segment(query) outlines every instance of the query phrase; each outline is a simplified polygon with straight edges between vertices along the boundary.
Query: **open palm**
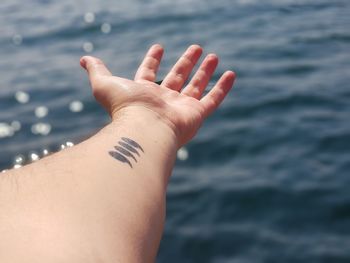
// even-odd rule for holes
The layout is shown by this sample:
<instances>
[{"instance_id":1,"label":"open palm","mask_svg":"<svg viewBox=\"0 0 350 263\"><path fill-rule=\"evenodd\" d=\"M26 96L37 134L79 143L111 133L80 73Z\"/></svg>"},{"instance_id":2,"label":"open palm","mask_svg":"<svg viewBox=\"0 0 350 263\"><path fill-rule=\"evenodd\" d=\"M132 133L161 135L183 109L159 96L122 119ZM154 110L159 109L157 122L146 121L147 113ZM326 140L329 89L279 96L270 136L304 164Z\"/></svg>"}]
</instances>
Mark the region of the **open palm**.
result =
<instances>
[{"instance_id":1,"label":"open palm","mask_svg":"<svg viewBox=\"0 0 350 263\"><path fill-rule=\"evenodd\" d=\"M195 135L205 118L217 108L232 87L236 75L231 71L225 72L208 94L202 97L203 93L211 78L218 63L218 59L216 55L210 54L206 57L195 74L186 87L184 85L200 57L202 53L202 48L196 44L189 47L166 76L160 85L155 83L158 70L163 53L163 48L158 44L152 46L147 53L137 72L134 80L127 79L113 76L101 60L90 56L86 56L81 59L81 64L88 72L94 96L106 109L114 119L120 110L127 107L142 107L152 111L172 128L178 138L179 144L182 145L186 143Z\"/></svg>"}]
</instances>

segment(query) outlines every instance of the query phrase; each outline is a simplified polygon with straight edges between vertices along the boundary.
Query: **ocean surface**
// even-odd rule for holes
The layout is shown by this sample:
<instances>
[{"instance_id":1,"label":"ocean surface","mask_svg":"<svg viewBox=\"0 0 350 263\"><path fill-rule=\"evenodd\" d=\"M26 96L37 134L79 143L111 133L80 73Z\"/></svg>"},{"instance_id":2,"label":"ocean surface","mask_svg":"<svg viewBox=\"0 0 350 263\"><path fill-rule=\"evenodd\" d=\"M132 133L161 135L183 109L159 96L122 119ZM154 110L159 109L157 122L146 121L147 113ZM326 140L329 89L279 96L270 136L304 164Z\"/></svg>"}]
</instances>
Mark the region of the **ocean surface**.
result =
<instances>
[{"instance_id":1,"label":"ocean surface","mask_svg":"<svg viewBox=\"0 0 350 263\"><path fill-rule=\"evenodd\" d=\"M167 51L159 73L162 77L188 45L195 43L202 45L206 53L215 52L221 59L214 81L227 69L235 70L238 76L235 87L219 110L204 125L195 139L179 152L176 166L168 189L166 226L157 261L161 263L213 262L217 263L300 262L350 262L350 0L179 0L139 1L117 0L86 1L80 0L0 0L0 171L39 159L45 154L81 141L93 134L109 121L108 116L93 99L85 72L78 66L81 55L91 54L102 58L116 75L131 78L148 47L154 43L161 43Z\"/></svg>"}]
</instances>

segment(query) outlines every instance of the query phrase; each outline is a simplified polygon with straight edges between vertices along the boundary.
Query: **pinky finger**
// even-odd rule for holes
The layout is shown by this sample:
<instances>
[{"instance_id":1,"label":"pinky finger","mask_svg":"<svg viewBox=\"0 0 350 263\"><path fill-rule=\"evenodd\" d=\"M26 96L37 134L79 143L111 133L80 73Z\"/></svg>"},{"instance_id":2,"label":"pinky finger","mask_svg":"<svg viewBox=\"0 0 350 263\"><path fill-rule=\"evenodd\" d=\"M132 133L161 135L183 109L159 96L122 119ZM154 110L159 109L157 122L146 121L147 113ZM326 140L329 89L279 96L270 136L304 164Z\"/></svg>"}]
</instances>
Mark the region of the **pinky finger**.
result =
<instances>
[{"instance_id":1,"label":"pinky finger","mask_svg":"<svg viewBox=\"0 0 350 263\"><path fill-rule=\"evenodd\" d=\"M214 112L224 99L232 87L235 79L235 73L231 71L226 71L221 77L216 84L210 91L209 93L200 100L202 104L204 107L204 111L205 117L209 116L210 114Z\"/></svg>"}]
</instances>

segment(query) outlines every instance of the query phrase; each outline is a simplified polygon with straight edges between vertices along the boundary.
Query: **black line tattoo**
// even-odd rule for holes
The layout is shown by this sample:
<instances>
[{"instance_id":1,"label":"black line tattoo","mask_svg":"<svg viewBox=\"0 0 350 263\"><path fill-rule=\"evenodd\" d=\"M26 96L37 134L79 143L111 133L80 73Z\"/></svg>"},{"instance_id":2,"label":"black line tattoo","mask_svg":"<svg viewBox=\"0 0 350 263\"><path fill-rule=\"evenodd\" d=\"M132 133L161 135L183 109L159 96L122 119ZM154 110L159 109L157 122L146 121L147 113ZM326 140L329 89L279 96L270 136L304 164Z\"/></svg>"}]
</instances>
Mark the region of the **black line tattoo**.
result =
<instances>
[{"instance_id":1,"label":"black line tattoo","mask_svg":"<svg viewBox=\"0 0 350 263\"><path fill-rule=\"evenodd\" d=\"M138 158L139 157L140 157L139 149L143 154L144 152L143 148L138 144L138 143L131 139L129 138L123 137L118 141L118 145L114 146L115 151L109 151L109 155L118 160L129 165L132 169L133 167L131 160L132 160L137 163L137 160L134 154L136 154Z\"/></svg>"},{"instance_id":2,"label":"black line tattoo","mask_svg":"<svg viewBox=\"0 0 350 263\"><path fill-rule=\"evenodd\" d=\"M128 143L134 147L139 149L143 152L144 152L143 148L136 142L128 138L124 137L120 138L125 142Z\"/></svg>"},{"instance_id":3,"label":"black line tattoo","mask_svg":"<svg viewBox=\"0 0 350 263\"><path fill-rule=\"evenodd\" d=\"M133 167L130 161L124 156L118 152L110 151L109 154L114 158L124 163L127 163L132 169Z\"/></svg>"},{"instance_id":4,"label":"black line tattoo","mask_svg":"<svg viewBox=\"0 0 350 263\"><path fill-rule=\"evenodd\" d=\"M118 144L122 146L128 150L138 155L139 157L140 155L136 149L132 146L124 142L119 141Z\"/></svg>"},{"instance_id":5,"label":"black line tattoo","mask_svg":"<svg viewBox=\"0 0 350 263\"><path fill-rule=\"evenodd\" d=\"M122 154L126 155L125 156L133 158L136 163L137 161L134 155L127 150L123 148L120 146L115 146L114 148Z\"/></svg>"}]
</instances>

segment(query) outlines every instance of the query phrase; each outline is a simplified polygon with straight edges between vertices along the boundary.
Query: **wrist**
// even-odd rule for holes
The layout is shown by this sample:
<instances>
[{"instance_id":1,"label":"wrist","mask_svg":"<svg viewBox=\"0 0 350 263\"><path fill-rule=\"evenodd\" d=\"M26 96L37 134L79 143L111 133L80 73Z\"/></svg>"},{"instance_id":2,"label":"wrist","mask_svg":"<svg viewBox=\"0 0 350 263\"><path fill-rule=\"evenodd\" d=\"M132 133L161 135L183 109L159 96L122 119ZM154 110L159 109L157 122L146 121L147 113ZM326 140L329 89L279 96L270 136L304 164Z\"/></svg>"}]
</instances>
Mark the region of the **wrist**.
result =
<instances>
[{"instance_id":1,"label":"wrist","mask_svg":"<svg viewBox=\"0 0 350 263\"><path fill-rule=\"evenodd\" d=\"M108 127L107 130L109 134L117 135L119 137L126 137L131 139L138 143L144 150L144 156L143 161L138 161L138 167L142 167L142 172L149 174L164 174L165 186L171 173L176 157L176 153L179 147L179 143L176 135L173 129L162 118L158 113L144 106L128 106L123 108L122 108L113 115L112 122Z\"/></svg>"},{"instance_id":2,"label":"wrist","mask_svg":"<svg viewBox=\"0 0 350 263\"><path fill-rule=\"evenodd\" d=\"M139 105L133 105L124 107L113 113L112 117L112 121L111 125L119 127L129 127L136 132L149 132L151 136L157 139L161 139L170 145L176 148L176 150L180 147L176 132L176 128L173 123L170 122L155 111L145 106Z\"/></svg>"}]
</instances>

